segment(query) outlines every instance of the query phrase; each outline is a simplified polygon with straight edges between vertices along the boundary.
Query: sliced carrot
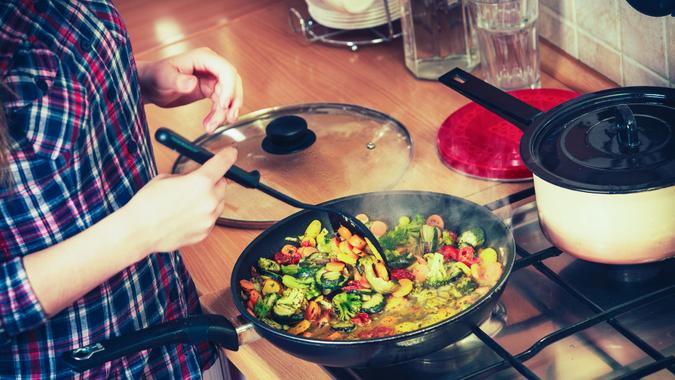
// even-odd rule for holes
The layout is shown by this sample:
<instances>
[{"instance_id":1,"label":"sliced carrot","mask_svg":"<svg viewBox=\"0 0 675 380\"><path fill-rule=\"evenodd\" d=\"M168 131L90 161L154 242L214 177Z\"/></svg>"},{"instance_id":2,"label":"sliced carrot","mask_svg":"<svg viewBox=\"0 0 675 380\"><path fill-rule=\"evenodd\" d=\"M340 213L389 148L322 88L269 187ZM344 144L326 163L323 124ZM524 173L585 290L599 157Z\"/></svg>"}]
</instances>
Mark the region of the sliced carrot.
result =
<instances>
[{"instance_id":1,"label":"sliced carrot","mask_svg":"<svg viewBox=\"0 0 675 380\"><path fill-rule=\"evenodd\" d=\"M337 231L339 236L344 240L348 240L352 235L351 231L345 227L344 226L340 226Z\"/></svg>"},{"instance_id":2,"label":"sliced carrot","mask_svg":"<svg viewBox=\"0 0 675 380\"><path fill-rule=\"evenodd\" d=\"M325 339L330 340L336 340L342 338L342 333L338 332L334 332L326 337Z\"/></svg>"},{"instance_id":3,"label":"sliced carrot","mask_svg":"<svg viewBox=\"0 0 675 380\"><path fill-rule=\"evenodd\" d=\"M442 228L440 229L444 228L444 223L443 219L440 215L436 214L434 214L429 216L426 220L426 224L432 226Z\"/></svg>"},{"instance_id":4,"label":"sliced carrot","mask_svg":"<svg viewBox=\"0 0 675 380\"><path fill-rule=\"evenodd\" d=\"M318 249L314 247L310 246L306 246L308 247L300 247L297 251L302 257L306 257L314 253L318 252Z\"/></svg>"},{"instance_id":5,"label":"sliced carrot","mask_svg":"<svg viewBox=\"0 0 675 380\"><path fill-rule=\"evenodd\" d=\"M387 224L381 221L377 220L378 221L373 221L370 227L371 232L377 237L380 237L386 234L388 228Z\"/></svg>"},{"instance_id":6,"label":"sliced carrot","mask_svg":"<svg viewBox=\"0 0 675 380\"><path fill-rule=\"evenodd\" d=\"M317 302L313 301L309 301L305 314L305 319L312 321L317 320L321 314L321 309Z\"/></svg>"},{"instance_id":7,"label":"sliced carrot","mask_svg":"<svg viewBox=\"0 0 675 380\"><path fill-rule=\"evenodd\" d=\"M363 223L368 223L369 219L367 215L362 213L357 215L354 217Z\"/></svg>"},{"instance_id":8,"label":"sliced carrot","mask_svg":"<svg viewBox=\"0 0 675 380\"><path fill-rule=\"evenodd\" d=\"M240 280L240 284L241 288L248 292L254 289L254 284L250 281L245 279L241 279L243 280Z\"/></svg>"},{"instance_id":9,"label":"sliced carrot","mask_svg":"<svg viewBox=\"0 0 675 380\"><path fill-rule=\"evenodd\" d=\"M301 334L311 327L311 322L307 320L302 320L288 330L288 333L295 335Z\"/></svg>"},{"instance_id":10,"label":"sliced carrot","mask_svg":"<svg viewBox=\"0 0 675 380\"><path fill-rule=\"evenodd\" d=\"M355 248L359 250L363 250L365 248L366 244L365 240L360 237L361 236L356 235L352 235L349 239L348 241L352 248Z\"/></svg>"}]
</instances>

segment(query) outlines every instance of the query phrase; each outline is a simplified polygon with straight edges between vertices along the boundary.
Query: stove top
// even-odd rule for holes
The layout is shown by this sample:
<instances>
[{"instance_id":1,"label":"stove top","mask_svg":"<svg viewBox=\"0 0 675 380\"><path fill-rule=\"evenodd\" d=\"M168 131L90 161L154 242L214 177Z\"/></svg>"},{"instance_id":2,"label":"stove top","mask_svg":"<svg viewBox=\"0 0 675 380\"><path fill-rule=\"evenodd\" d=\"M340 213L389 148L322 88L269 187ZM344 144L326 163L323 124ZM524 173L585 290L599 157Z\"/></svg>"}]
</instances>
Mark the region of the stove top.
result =
<instances>
[{"instance_id":1,"label":"stove top","mask_svg":"<svg viewBox=\"0 0 675 380\"><path fill-rule=\"evenodd\" d=\"M325 368L336 379L366 380L375 379L412 379L416 376L424 376L424 380L444 379L510 379L522 377L534 379L675 379L675 259L650 264L623 266L602 265L578 260L553 247L544 236L539 226L536 207L533 201L513 210L507 222L513 230L518 256L508 284L489 320L474 329L474 334L434 354L390 367L361 369ZM498 201L486 206L496 209L533 194L533 190L529 189L513 198Z\"/></svg>"}]
</instances>

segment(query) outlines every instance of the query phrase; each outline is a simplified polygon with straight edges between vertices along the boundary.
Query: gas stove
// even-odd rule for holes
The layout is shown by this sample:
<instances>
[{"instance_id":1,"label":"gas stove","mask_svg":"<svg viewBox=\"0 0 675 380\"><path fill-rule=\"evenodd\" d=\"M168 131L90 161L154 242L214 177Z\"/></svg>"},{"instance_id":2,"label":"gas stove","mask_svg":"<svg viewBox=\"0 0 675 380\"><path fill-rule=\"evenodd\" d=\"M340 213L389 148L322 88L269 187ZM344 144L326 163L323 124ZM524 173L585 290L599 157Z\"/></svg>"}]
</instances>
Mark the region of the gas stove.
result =
<instances>
[{"instance_id":1,"label":"gas stove","mask_svg":"<svg viewBox=\"0 0 675 380\"><path fill-rule=\"evenodd\" d=\"M361 369L325 368L336 379L366 380L375 379L412 379L423 376L424 380L444 379L510 379L523 377L533 379L675 379L675 259L650 264L623 266L602 265L579 260L560 251L547 240L539 227L536 205L532 202L511 210L509 220L517 246L518 257L507 286L490 318L480 326L474 328L474 334L434 354L390 367ZM485 205L493 210L506 207L533 195L533 189L528 189L511 197Z\"/></svg>"}]
</instances>

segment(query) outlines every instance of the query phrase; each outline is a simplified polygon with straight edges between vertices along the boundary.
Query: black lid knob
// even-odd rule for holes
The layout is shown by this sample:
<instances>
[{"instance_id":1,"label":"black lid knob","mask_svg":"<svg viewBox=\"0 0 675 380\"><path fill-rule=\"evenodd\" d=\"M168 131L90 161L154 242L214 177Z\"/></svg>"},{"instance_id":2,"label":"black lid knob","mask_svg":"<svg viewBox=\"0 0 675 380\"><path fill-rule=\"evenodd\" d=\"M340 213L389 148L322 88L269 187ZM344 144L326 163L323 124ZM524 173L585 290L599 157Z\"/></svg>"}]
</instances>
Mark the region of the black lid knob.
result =
<instances>
[{"instance_id":1,"label":"black lid knob","mask_svg":"<svg viewBox=\"0 0 675 380\"><path fill-rule=\"evenodd\" d=\"M316 141L316 134L308 128L306 120L296 115L287 115L276 118L269 123L266 128L266 136L262 142L262 147L266 152L274 154L289 154L303 150L310 146Z\"/></svg>"}]
</instances>

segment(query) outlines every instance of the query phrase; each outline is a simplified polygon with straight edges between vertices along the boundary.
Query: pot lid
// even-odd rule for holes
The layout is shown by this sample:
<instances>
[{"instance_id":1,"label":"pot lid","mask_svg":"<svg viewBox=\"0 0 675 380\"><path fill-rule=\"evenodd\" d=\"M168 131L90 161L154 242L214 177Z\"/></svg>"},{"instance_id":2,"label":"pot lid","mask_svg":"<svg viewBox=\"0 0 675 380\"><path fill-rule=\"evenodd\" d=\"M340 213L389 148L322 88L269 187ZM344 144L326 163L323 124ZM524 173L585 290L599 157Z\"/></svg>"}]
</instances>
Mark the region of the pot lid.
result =
<instances>
[{"instance_id":1,"label":"pot lid","mask_svg":"<svg viewBox=\"0 0 675 380\"><path fill-rule=\"evenodd\" d=\"M326 103L315 103L265 109L245 115L235 124L218 128L213 134L200 136L194 143L214 152L228 146L235 146L239 151L237 165L247 171L258 170L261 175L261 182L273 187L303 202L316 204L351 194L385 190L396 184L404 173L412 157L412 140L406 128L399 122L384 113L354 105ZM232 184L226 189L226 208L217 222L221 225L248 228L265 228L298 210L259 191ZM180 155L173 166L173 173L185 173L193 170L199 165Z\"/></svg>"},{"instance_id":2,"label":"pot lid","mask_svg":"<svg viewBox=\"0 0 675 380\"><path fill-rule=\"evenodd\" d=\"M503 181L517 181L528 180L532 178L532 174L525 165L520 156L519 146L523 134L521 130L501 117L487 110L475 102L471 102L451 114L442 124L437 135L438 150L441 158L449 167L464 174L484 179ZM510 91L509 94L541 110L548 110L579 95L575 92L561 89L527 89Z\"/></svg>"},{"instance_id":3,"label":"pot lid","mask_svg":"<svg viewBox=\"0 0 675 380\"><path fill-rule=\"evenodd\" d=\"M545 114L527 134L521 145L521 153L526 164L537 176L556 185L576 190L603 193L627 193L652 190L675 185L675 89L656 87L629 87L603 91L579 97Z\"/></svg>"}]
</instances>

